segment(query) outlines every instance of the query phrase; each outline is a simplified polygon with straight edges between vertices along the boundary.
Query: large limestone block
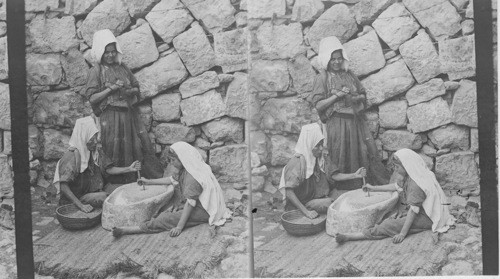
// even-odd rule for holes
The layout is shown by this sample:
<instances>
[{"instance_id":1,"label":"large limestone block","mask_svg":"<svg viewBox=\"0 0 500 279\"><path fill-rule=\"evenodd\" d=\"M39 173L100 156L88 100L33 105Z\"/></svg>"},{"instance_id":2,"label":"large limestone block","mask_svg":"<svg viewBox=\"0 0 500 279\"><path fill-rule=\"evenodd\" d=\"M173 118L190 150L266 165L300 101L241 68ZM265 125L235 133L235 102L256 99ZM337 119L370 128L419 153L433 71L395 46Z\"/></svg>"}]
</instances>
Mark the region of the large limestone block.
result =
<instances>
[{"instance_id":1,"label":"large limestone block","mask_svg":"<svg viewBox=\"0 0 500 279\"><path fill-rule=\"evenodd\" d=\"M41 15L34 18L29 25L28 30L28 35L31 40L31 50L38 53L59 52L68 50L70 48L78 46L78 41L76 37L75 20L73 16L66 16L61 18L45 19L43 15Z\"/></svg>"},{"instance_id":2,"label":"large limestone block","mask_svg":"<svg viewBox=\"0 0 500 279\"><path fill-rule=\"evenodd\" d=\"M308 59L304 55L300 55L291 61L288 62L288 68L290 75L292 79L292 85L295 90L299 95L308 96L312 92L315 78L316 78L316 74Z\"/></svg>"},{"instance_id":3,"label":"large limestone block","mask_svg":"<svg viewBox=\"0 0 500 279\"><path fill-rule=\"evenodd\" d=\"M62 69L64 70L66 82L70 87L74 87L81 86L86 84L89 68L81 52L76 49L77 48L73 48L68 51L62 54L60 58L61 60Z\"/></svg>"},{"instance_id":4,"label":"large limestone block","mask_svg":"<svg viewBox=\"0 0 500 279\"><path fill-rule=\"evenodd\" d=\"M218 76L216 72L212 71L208 71L198 76L189 78L180 85L179 90L181 94L183 99L188 98L192 96L201 94L211 89L217 88L220 84Z\"/></svg>"},{"instance_id":5,"label":"large limestone block","mask_svg":"<svg viewBox=\"0 0 500 279\"><path fill-rule=\"evenodd\" d=\"M475 189L479 187L479 178L478 169L474 160L474 153L467 151L457 152L444 155L437 157L435 169L436 177L442 188L448 190L471 189Z\"/></svg>"},{"instance_id":6,"label":"large limestone block","mask_svg":"<svg viewBox=\"0 0 500 279\"><path fill-rule=\"evenodd\" d=\"M459 148L465 150L469 150L469 129L466 127L451 124L449 125L440 127L436 129L429 132L428 137L437 148L441 149L450 148L448 149Z\"/></svg>"},{"instance_id":7,"label":"large limestone block","mask_svg":"<svg viewBox=\"0 0 500 279\"><path fill-rule=\"evenodd\" d=\"M409 107L407 111L408 121L409 119L408 129L416 133L421 132L427 131L446 124L450 123L452 120L451 110L450 109L447 102L441 98L436 98L430 101L418 104L414 106Z\"/></svg>"},{"instance_id":8,"label":"large limestone block","mask_svg":"<svg viewBox=\"0 0 500 279\"><path fill-rule=\"evenodd\" d=\"M237 72L233 75L234 79L229 84L227 88L225 101L226 107L226 113L228 116L235 117L243 119L247 119L247 114L249 103L248 96L247 83L248 77L247 73Z\"/></svg>"},{"instance_id":9,"label":"large limestone block","mask_svg":"<svg viewBox=\"0 0 500 279\"><path fill-rule=\"evenodd\" d=\"M9 159L8 155L0 154L0 196L4 196L5 195L12 194L13 190L13 186L14 180L13 182L12 172L11 168L9 164Z\"/></svg>"},{"instance_id":10,"label":"large limestone block","mask_svg":"<svg viewBox=\"0 0 500 279\"><path fill-rule=\"evenodd\" d=\"M143 0L139 1L135 0L123 0L123 2L127 9L131 17L137 18L141 17L143 18L148 12L152 10L152 8L160 1L158 0Z\"/></svg>"},{"instance_id":11,"label":"large limestone block","mask_svg":"<svg viewBox=\"0 0 500 279\"><path fill-rule=\"evenodd\" d=\"M179 0L162 0L147 14L145 18L149 23L156 34L161 37L164 42L171 43L174 38L185 30L194 20L189 12Z\"/></svg>"},{"instance_id":12,"label":"large limestone block","mask_svg":"<svg viewBox=\"0 0 500 279\"><path fill-rule=\"evenodd\" d=\"M402 3L395 3L380 14L380 15L372 24L378 35L390 48L396 51L400 45L412 37L418 30L421 27L411 14Z\"/></svg>"},{"instance_id":13,"label":"large limestone block","mask_svg":"<svg viewBox=\"0 0 500 279\"><path fill-rule=\"evenodd\" d=\"M46 160L56 160L61 158L68 149L70 136L61 132L57 130L51 129L46 129L43 131L44 143L44 151L43 158Z\"/></svg>"},{"instance_id":14,"label":"large limestone block","mask_svg":"<svg viewBox=\"0 0 500 279\"><path fill-rule=\"evenodd\" d=\"M459 32L461 28L460 25L461 17L454 6L448 0L422 0L418 1L408 0L403 0L404 4L407 8L415 17L423 27L427 28L435 39L439 41L440 40L445 39Z\"/></svg>"},{"instance_id":15,"label":"large limestone block","mask_svg":"<svg viewBox=\"0 0 500 279\"><path fill-rule=\"evenodd\" d=\"M88 102L84 97L69 90L62 90L64 91L48 92L42 92L34 102L34 115L33 122L37 124L45 124L53 126L72 127L74 126L76 119L86 115L90 115L92 111Z\"/></svg>"},{"instance_id":16,"label":"large limestone block","mask_svg":"<svg viewBox=\"0 0 500 279\"><path fill-rule=\"evenodd\" d=\"M369 105L378 104L382 103L382 102L408 90L415 83L412 75L403 61L402 59L395 62L387 65L378 72L369 76L363 80L361 82L365 88L367 93L367 101Z\"/></svg>"},{"instance_id":17,"label":"large limestone block","mask_svg":"<svg viewBox=\"0 0 500 279\"><path fill-rule=\"evenodd\" d=\"M189 126L200 124L222 116L225 114L225 105L223 100L220 94L214 90L211 90L201 95L197 95L190 98L184 99L181 102L181 106L182 116L181 121Z\"/></svg>"},{"instance_id":18,"label":"large limestone block","mask_svg":"<svg viewBox=\"0 0 500 279\"><path fill-rule=\"evenodd\" d=\"M380 126L384 128L391 129L398 128L406 126L407 120L406 113L408 106L407 102L404 100L399 100L397 101L391 101L383 103L379 107L379 112Z\"/></svg>"},{"instance_id":19,"label":"large limestone block","mask_svg":"<svg viewBox=\"0 0 500 279\"><path fill-rule=\"evenodd\" d=\"M66 14L75 16L87 14L93 9L95 8L98 3L98 0L66 0L65 7L65 12Z\"/></svg>"},{"instance_id":20,"label":"large limestone block","mask_svg":"<svg viewBox=\"0 0 500 279\"><path fill-rule=\"evenodd\" d=\"M202 130L211 142L216 142L220 141L225 142L232 141L238 143L242 143L244 139L244 130L243 121L236 119L228 117L221 117L223 118L213 120L204 124L201 126Z\"/></svg>"},{"instance_id":21,"label":"large limestone block","mask_svg":"<svg viewBox=\"0 0 500 279\"><path fill-rule=\"evenodd\" d=\"M220 184L221 183L238 183L236 182L248 183L248 176L246 171L249 166L249 159L247 155L247 145L243 144L237 144L233 145L228 145L213 149L210 153L209 164L214 172Z\"/></svg>"},{"instance_id":22,"label":"large limestone block","mask_svg":"<svg viewBox=\"0 0 500 279\"><path fill-rule=\"evenodd\" d=\"M236 11L231 4L230 0L214 0L192 1L183 1L183 2L191 12L195 18L199 21L203 22L203 25L207 28L210 33L217 33L230 26L236 21L234 15Z\"/></svg>"},{"instance_id":23,"label":"large limestone block","mask_svg":"<svg viewBox=\"0 0 500 279\"><path fill-rule=\"evenodd\" d=\"M290 159L295 153L295 147L297 140L296 136L291 137L287 137L280 135L272 135L271 138L271 143L272 147L271 152L271 166L283 166L287 164Z\"/></svg>"},{"instance_id":24,"label":"large limestone block","mask_svg":"<svg viewBox=\"0 0 500 279\"><path fill-rule=\"evenodd\" d=\"M269 59L267 60L292 58L301 53L305 53L305 49L302 45L303 42L302 27L301 23L292 23L288 25L274 25L270 22L265 22L256 32L256 40L254 41L259 52L258 54L261 59Z\"/></svg>"},{"instance_id":25,"label":"large limestone block","mask_svg":"<svg viewBox=\"0 0 500 279\"><path fill-rule=\"evenodd\" d=\"M371 32L350 41L344 44L344 48L350 60L349 63L349 69L353 71L358 76L364 76L380 69L384 67L386 62L378 37L375 31L371 31Z\"/></svg>"},{"instance_id":26,"label":"large limestone block","mask_svg":"<svg viewBox=\"0 0 500 279\"><path fill-rule=\"evenodd\" d=\"M195 140L196 134L195 130L193 128L185 126L181 124L173 123L161 123L154 128L154 132L157 142L161 144L172 144L179 141L192 142Z\"/></svg>"},{"instance_id":27,"label":"large limestone block","mask_svg":"<svg viewBox=\"0 0 500 279\"><path fill-rule=\"evenodd\" d=\"M152 99L152 107L153 119L157 121L167 122L180 119L180 107L181 95L178 93L172 93L168 94L163 94L159 95Z\"/></svg>"},{"instance_id":28,"label":"large limestone block","mask_svg":"<svg viewBox=\"0 0 500 279\"><path fill-rule=\"evenodd\" d=\"M0 83L0 129L5 130L11 130L11 122L10 101L9 85L4 83Z\"/></svg>"},{"instance_id":29,"label":"large limestone block","mask_svg":"<svg viewBox=\"0 0 500 279\"><path fill-rule=\"evenodd\" d=\"M465 7L469 2L469 0L452 0L450 1L457 9L461 9L465 8Z\"/></svg>"},{"instance_id":30,"label":"large limestone block","mask_svg":"<svg viewBox=\"0 0 500 279\"><path fill-rule=\"evenodd\" d=\"M38 0L25 0L25 11L28 12L43 12L48 8L51 10L57 10L58 6L59 6L59 1L57 0L46 0L42 1Z\"/></svg>"},{"instance_id":31,"label":"large limestone block","mask_svg":"<svg viewBox=\"0 0 500 279\"><path fill-rule=\"evenodd\" d=\"M196 22L191 25L191 29L186 31L174 38L173 43L174 46L189 72L194 77L215 66L215 54L206 35L203 30L203 28Z\"/></svg>"},{"instance_id":32,"label":"large limestone block","mask_svg":"<svg viewBox=\"0 0 500 279\"><path fill-rule=\"evenodd\" d=\"M292 21L299 22L308 22L316 20L324 11L324 3L320 0L296 0L293 7L292 12Z\"/></svg>"},{"instance_id":33,"label":"large limestone block","mask_svg":"<svg viewBox=\"0 0 500 279\"><path fill-rule=\"evenodd\" d=\"M410 106L420 103L425 102L442 95L446 94L446 89L443 80L438 78L434 78L422 84L419 84L411 88L406 94L406 98Z\"/></svg>"},{"instance_id":34,"label":"large limestone block","mask_svg":"<svg viewBox=\"0 0 500 279\"><path fill-rule=\"evenodd\" d=\"M333 36L338 37L341 42L344 43L358 31L356 21L353 15L349 9L345 4L338 4L333 6L326 11L316 20L307 34L310 46L318 53L320 40L326 37Z\"/></svg>"},{"instance_id":35,"label":"large limestone block","mask_svg":"<svg viewBox=\"0 0 500 279\"><path fill-rule=\"evenodd\" d=\"M385 10L393 4L397 2L396 0L361 0L356 4L352 7L356 20L359 25L366 25L371 23Z\"/></svg>"},{"instance_id":36,"label":"large limestone block","mask_svg":"<svg viewBox=\"0 0 500 279\"><path fill-rule=\"evenodd\" d=\"M471 127L478 127L477 100L476 82L464 79L460 81L460 86L455 93L453 98L453 102L451 108L452 118L454 123Z\"/></svg>"},{"instance_id":37,"label":"large limestone block","mask_svg":"<svg viewBox=\"0 0 500 279\"><path fill-rule=\"evenodd\" d=\"M8 56L7 41L7 37L4 37L0 38L0 80L5 79L8 77Z\"/></svg>"},{"instance_id":38,"label":"large limestone block","mask_svg":"<svg viewBox=\"0 0 500 279\"><path fill-rule=\"evenodd\" d=\"M8 155L12 155L12 140L11 131L3 131L3 148L2 153Z\"/></svg>"},{"instance_id":39,"label":"large limestone block","mask_svg":"<svg viewBox=\"0 0 500 279\"><path fill-rule=\"evenodd\" d=\"M117 37L118 42L122 50L123 54L122 62L132 69L136 69L157 60L159 56L159 54L152 31L149 24L142 24L142 25L132 30Z\"/></svg>"},{"instance_id":40,"label":"large limestone block","mask_svg":"<svg viewBox=\"0 0 500 279\"><path fill-rule=\"evenodd\" d=\"M59 54L38 54L30 53L26 57L27 81L29 85L56 85L60 83L62 79L62 70L60 56Z\"/></svg>"},{"instance_id":41,"label":"large limestone block","mask_svg":"<svg viewBox=\"0 0 500 279\"><path fill-rule=\"evenodd\" d=\"M122 0L104 0L95 7L87 16L78 30L81 34L82 37L90 47L92 44L93 36L96 31L103 29L110 29L116 37L119 35L130 25L131 21L129 14Z\"/></svg>"},{"instance_id":42,"label":"large limestone block","mask_svg":"<svg viewBox=\"0 0 500 279\"><path fill-rule=\"evenodd\" d=\"M432 78L441 73L438 54L430 37L424 32L419 31L418 35L404 43L399 48L400 52L405 62L408 66L418 83L422 83Z\"/></svg>"},{"instance_id":43,"label":"large limestone block","mask_svg":"<svg viewBox=\"0 0 500 279\"><path fill-rule=\"evenodd\" d=\"M474 35L470 35L454 39L444 40L439 42L439 61L441 66L441 70L443 73L447 73L450 80L455 80L476 76L475 44Z\"/></svg>"},{"instance_id":44,"label":"large limestone block","mask_svg":"<svg viewBox=\"0 0 500 279\"><path fill-rule=\"evenodd\" d=\"M266 164L270 162L270 153L272 146L270 139L264 132L260 131L251 131L250 134L250 146L252 153L256 153L259 157L261 164Z\"/></svg>"},{"instance_id":45,"label":"large limestone block","mask_svg":"<svg viewBox=\"0 0 500 279\"><path fill-rule=\"evenodd\" d=\"M421 148L423 143L421 135L414 134L410 132L402 130L389 130L380 135L380 138L383 144L383 149L390 151L396 151L403 148L407 148L417 150Z\"/></svg>"},{"instance_id":46,"label":"large limestone block","mask_svg":"<svg viewBox=\"0 0 500 279\"><path fill-rule=\"evenodd\" d=\"M272 18L274 13L277 16L284 16L286 12L286 0L249 0L247 6L248 14L249 18Z\"/></svg>"},{"instance_id":47,"label":"large limestone block","mask_svg":"<svg viewBox=\"0 0 500 279\"><path fill-rule=\"evenodd\" d=\"M261 92L284 91L288 90L289 84L289 75L287 62L284 60L276 60L272 61L266 60L258 60L252 62L252 67L249 74L249 86L251 92Z\"/></svg>"},{"instance_id":48,"label":"large limestone block","mask_svg":"<svg viewBox=\"0 0 500 279\"><path fill-rule=\"evenodd\" d=\"M144 99L152 97L163 91L181 83L183 80L187 78L188 74L177 52L174 52L161 58L148 67L142 69L138 72L135 75L140 84L141 92L141 98Z\"/></svg>"},{"instance_id":49,"label":"large limestone block","mask_svg":"<svg viewBox=\"0 0 500 279\"><path fill-rule=\"evenodd\" d=\"M261 121L260 125L262 129L276 131L291 133L300 133L301 127L304 125L317 121L318 117L315 111L311 110L309 102L293 97L285 97L287 98L270 99L265 103L260 112L261 117Z\"/></svg>"},{"instance_id":50,"label":"large limestone block","mask_svg":"<svg viewBox=\"0 0 500 279\"><path fill-rule=\"evenodd\" d=\"M237 29L224 32L221 32L214 34L214 50L216 57L216 64L222 67L224 73L245 70L248 68L247 62L248 46L248 39L249 34L246 28L241 29Z\"/></svg>"}]
</instances>

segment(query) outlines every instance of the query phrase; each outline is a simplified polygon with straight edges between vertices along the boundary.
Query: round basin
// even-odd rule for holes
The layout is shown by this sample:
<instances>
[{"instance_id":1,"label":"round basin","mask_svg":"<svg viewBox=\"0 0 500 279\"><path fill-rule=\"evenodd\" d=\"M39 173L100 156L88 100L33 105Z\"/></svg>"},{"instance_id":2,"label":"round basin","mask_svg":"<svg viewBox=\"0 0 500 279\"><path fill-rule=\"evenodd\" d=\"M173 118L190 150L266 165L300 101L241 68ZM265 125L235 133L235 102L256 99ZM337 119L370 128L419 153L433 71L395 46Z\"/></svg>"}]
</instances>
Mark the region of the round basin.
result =
<instances>
[{"instance_id":1,"label":"round basin","mask_svg":"<svg viewBox=\"0 0 500 279\"><path fill-rule=\"evenodd\" d=\"M397 192L370 192L368 197L368 194L360 189L344 193L328 208L326 224L326 231L328 235L335 236L336 233L348 233L359 232L366 228L370 227L381 222L384 216L392 210L399 200Z\"/></svg>"},{"instance_id":2,"label":"round basin","mask_svg":"<svg viewBox=\"0 0 500 279\"><path fill-rule=\"evenodd\" d=\"M150 219L164 206L169 202L174 193L174 187L170 185L166 187L162 185L147 185L143 187L134 182L120 186L109 195L104 202L102 214L102 227L107 230L111 230L113 227L126 226L136 226Z\"/></svg>"}]
</instances>

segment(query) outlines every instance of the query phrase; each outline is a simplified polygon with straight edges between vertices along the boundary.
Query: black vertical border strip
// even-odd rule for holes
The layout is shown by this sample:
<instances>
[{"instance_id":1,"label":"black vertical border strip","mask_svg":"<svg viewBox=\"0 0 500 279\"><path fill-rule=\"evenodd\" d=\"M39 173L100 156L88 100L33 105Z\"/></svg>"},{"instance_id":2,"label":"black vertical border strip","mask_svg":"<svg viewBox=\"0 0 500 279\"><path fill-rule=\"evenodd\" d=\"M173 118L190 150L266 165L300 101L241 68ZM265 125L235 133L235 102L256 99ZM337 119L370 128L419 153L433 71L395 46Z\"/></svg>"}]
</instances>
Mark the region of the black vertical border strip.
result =
<instances>
[{"instance_id":1,"label":"black vertical border strip","mask_svg":"<svg viewBox=\"0 0 500 279\"><path fill-rule=\"evenodd\" d=\"M478 125L480 163L481 206L482 248L483 275L498 275L498 243L498 181L496 175L497 166L496 161L495 125L497 124L497 115L495 109L495 101L494 97L495 91L493 84L493 61L492 4L491 0L473 1L475 25L475 40L477 95Z\"/></svg>"},{"instance_id":2,"label":"black vertical border strip","mask_svg":"<svg viewBox=\"0 0 500 279\"><path fill-rule=\"evenodd\" d=\"M11 127L14 180L15 224L16 250L17 260L17 274L18 278L34 278L34 267L32 237L31 192L29 180L29 171L27 109L26 74L25 51L25 0L6 0L7 26L8 68L8 75L10 95Z\"/></svg>"}]
</instances>

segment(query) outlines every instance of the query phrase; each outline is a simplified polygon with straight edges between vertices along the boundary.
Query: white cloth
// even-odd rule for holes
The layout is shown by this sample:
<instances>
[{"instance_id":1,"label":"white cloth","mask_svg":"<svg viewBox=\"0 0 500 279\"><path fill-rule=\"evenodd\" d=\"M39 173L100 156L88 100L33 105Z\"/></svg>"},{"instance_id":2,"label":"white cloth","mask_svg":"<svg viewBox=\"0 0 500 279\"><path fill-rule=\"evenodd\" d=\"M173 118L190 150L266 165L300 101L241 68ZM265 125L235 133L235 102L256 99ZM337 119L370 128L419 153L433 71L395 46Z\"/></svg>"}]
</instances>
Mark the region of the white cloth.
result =
<instances>
[{"instance_id":1,"label":"white cloth","mask_svg":"<svg viewBox=\"0 0 500 279\"><path fill-rule=\"evenodd\" d=\"M324 38L320 41L318 59L319 59L319 63L323 70L327 70L328 64L331 58L331 54L335 51L338 50L342 50L342 55L345 61L343 66L344 70L347 70L347 61L349 61L348 55L347 54L338 38L334 36L330 36L332 37L328 37Z\"/></svg>"},{"instance_id":2,"label":"white cloth","mask_svg":"<svg viewBox=\"0 0 500 279\"><path fill-rule=\"evenodd\" d=\"M412 180L423 190L426 195L426 198L421 206L432 221L432 232L445 232L455 223L455 219L451 216L447 207L447 198L438 182L437 181L434 173L428 169L424 161L418 154L407 148L396 151L395 155L401 162L404 168Z\"/></svg>"},{"instance_id":3,"label":"white cloth","mask_svg":"<svg viewBox=\"0 0 500 279\"><path fill-rule=\"evenodd\" d=\"M227 209L222 190L217 180L211 170L210 166L205 163L200 153L192 146L185 142L175 142L170 148L175 152L186 171L193 176L196 181L201 184L203 190L199 197L199 200L204 209L209 213L209 225L213 225L220 226L224 224L227 218L231 216L231 212Z\"/></svg>"},{"instance_id":4,"label":"white cloth","mask_svg":"<svg viewBox=\"0 0 500 279\"><path fill-rule=\"evenodd\" d=\"M82 173L87 169L90 156L92 156L95 163L98 164L98 154L96 150L92 155L89 149L88 151L87 144L89 141L98 131L97 127L92 116L87 116L76 120L74 128L71 137L69 141L69 150L78 150L78 152L80 160L80 173ZM55 169L53 184L56 188L58 194L60 190L59 180L60 181L59 169L60 159L56 166L56 171Z\"/></svg>"},{"instance_id":5,"label":"white cloth","mask_svg":"<svg viewBox=\"0 0 500 279\"><path fill-rule=\"evenodd\" d=\"M296 154L300 154L303 155L306 161L306 180L313 174L316 163L317 158L313 155L312 150L319 142L325 138L323 133L322 128L319 123L313 123L302 126L301 131L295 149ZM285 166L282 171L279 187L280 190L283 195L283 198L285 198L284 190L286 183L284 175L285 174L286 166Z\"/></svg>"},{"instance_id":6,"label":"white cloth","mask_svg":"<svg viewBox=\"0 0 500 279\"><path fill-rule=\"evenodd\" d=\"M103 30L96 31L93 36L92 49L92 55L95 62L100 64L103 55L105 51L106 46L111 43L115 43L117 53L117 63L121 64L123 54L116 38L112 32L108 29L101 29Z\"/></svg>"}]
</instances>

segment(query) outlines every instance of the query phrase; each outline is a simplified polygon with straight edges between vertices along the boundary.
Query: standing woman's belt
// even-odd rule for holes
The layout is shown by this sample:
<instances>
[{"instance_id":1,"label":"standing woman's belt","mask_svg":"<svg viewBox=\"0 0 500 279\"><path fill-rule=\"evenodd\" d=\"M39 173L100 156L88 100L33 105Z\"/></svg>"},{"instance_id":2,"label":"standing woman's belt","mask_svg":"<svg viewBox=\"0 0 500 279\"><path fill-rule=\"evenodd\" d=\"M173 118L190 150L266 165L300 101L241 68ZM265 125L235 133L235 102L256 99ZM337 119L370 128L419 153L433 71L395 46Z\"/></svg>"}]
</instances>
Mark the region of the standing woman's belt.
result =
<instances>
[{"instance_id":1,"label":"standing woman's belt","mask_svg":"<svg viewBox=\"0 0 500 279\"><path fill-rule=\"evenodd\" d=\"M111 106L107 106L107 108L105 108L113 111L126 112L130 111L129 110L129 108L127 107Z\"/></svg>"}]
</instances>

